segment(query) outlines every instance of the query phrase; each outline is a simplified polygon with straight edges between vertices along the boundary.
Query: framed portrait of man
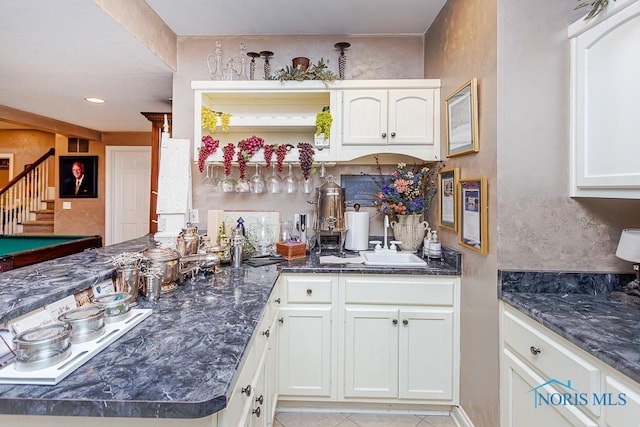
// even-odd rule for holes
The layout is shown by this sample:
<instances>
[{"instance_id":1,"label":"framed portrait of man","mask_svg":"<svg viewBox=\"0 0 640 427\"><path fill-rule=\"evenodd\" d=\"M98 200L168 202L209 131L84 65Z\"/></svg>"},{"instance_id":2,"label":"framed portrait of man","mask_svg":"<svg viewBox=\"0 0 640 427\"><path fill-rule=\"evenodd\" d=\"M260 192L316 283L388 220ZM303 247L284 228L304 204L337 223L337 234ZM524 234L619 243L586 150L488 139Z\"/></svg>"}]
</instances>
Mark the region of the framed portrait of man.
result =
<instances>
[{"instance_id":1,"label":"framed portrait of man","mask_svg":"<svg viewBox=\"0 0 640 427\"><path fill-rule=\"evenodd\" d=\"M98 198L97 186L98 176L98 156L59 156L59 190L60 198Z\"/></svg>"}]
</instances>

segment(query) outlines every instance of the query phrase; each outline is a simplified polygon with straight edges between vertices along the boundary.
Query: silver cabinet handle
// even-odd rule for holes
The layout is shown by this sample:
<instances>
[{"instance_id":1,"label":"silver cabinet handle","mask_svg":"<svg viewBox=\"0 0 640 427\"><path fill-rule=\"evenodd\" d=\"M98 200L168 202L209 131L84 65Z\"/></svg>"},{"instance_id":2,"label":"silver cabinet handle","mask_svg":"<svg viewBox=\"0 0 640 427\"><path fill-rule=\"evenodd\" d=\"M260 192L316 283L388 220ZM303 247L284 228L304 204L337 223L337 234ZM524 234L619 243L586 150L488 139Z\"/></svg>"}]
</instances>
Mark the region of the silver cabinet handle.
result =
<instances>
[{"instance_id":1,"label":"silver cabinet handle","mask_svg":"<svg viewBox=\"0 0 640 427\"><path fill-rule=\"evenodd\" d=\"M388 135L384 132L381 134L382 138L386 138L387 136Z\"/></svg>"},{"instance_id":2,"label":"silver cabinet handle","mask_svg":"<svg viewBox=\"0 0 640 427\"><path fill-rule=\"evenodd\" d=\"M398 320L397 319L393 319L392 321L393 325L397 325L398 324Z\"/></svg>"},{"instance_id":3,"label":"silver cabinet handle","mask_svg":"<svg viewBox=\"0 0 640 427\"><path fill-rule=\"evenodd\" d=\"M269 329L266 329L266 330L262 332L262 335L266 336L266 338L269 338L270 334L270 333Z\"/></svg>"},{"instance_id":4,"label":"silver cabinet handle","mask_svg":"<svg viewBox=\"0 0 640 427\"><path fill-rule=\"evenodd\" d=\"M253 414L258 418L260 417L261 413L261 407L257 407L256 409L252 411L252 415Z\"/></svg>"},{"instance_id":5,"label":"silver cabinet handle","mask_svg":"<svg viewBox=\"0 0 640 427\"><path fill-rule=\"evenodd\" d=\"M391 134L391 137L395 137L396 135L395 131L394 133L393 131Z\"/></svg>"},{"instance_id":6,"label":"silver cabinet handle","mask_svg":"<svg viewBox=\"0 0 640 427\"><path fill-rule=\"evenodd\" d=\"M241 389L241 393L246 394L246 395L248 398L251 394L251 385L247 385L246 387L242 388Z\"/></svg>"},{"instance_id":7,"label":"silver cabinet handle","mask_svg":"<svg viewBox=\"0 0 640 427\"><path fill-rule=\"evenodd\" d=\"M306 291L307 295L311 296L312 294L312 289L308 288Z\"/></svg>"},{"instance_id":8,"label":"silver cabinet handle","mask_svg":"<svg viewBox=\"0 0 640 427\"><path fill-rule=\"evenodd\" d=\"M536 346L531 346L530 349L531 354L533 355L537 355L541 352L540 348L534 347Z\"/></svg>"},{"instance_id":9,"label":"silver cabinet handle","mask_svg":"<svg viewBox=\"0 0 640 427\"><path fill-rule=\"evenodd\" d=\"M406 319L405 318L402 322L404 326L408 325L409 321Z\"/></svg>"}]
</instances>

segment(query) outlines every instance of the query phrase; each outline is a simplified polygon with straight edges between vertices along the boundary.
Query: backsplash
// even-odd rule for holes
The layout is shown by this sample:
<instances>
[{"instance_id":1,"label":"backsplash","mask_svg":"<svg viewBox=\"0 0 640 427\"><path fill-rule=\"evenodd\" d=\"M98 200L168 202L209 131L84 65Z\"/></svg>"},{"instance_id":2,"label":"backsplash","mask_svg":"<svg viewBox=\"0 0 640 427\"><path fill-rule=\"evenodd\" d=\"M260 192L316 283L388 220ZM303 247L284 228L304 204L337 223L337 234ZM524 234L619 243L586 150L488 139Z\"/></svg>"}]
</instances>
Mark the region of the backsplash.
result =
<instances>
[{"instance_id":1,"label":"backsplash","mask_svg":"<svg viewBox=\"0 0 640 427\"><path fill-rule=\"evenodd\" d=\"M539 293L585 294L606 296L615 291L621 291L624 284L634 279L634 275L630 274L602 273L576 272L506 271L498 270L498 292Z\"/></svg>"}]
</instances>

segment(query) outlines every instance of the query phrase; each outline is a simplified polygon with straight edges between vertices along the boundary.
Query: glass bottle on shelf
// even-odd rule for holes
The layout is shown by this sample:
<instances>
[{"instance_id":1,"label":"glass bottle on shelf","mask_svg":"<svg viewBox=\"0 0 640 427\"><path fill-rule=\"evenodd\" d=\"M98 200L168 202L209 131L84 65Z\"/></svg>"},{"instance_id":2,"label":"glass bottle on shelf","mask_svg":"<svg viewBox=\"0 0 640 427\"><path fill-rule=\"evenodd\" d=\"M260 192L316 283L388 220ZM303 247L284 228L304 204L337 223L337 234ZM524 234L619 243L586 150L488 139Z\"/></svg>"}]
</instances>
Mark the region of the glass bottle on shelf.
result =
<instances>
[{"instance_id":1,"label":"glass bottle on shelf","mask_svg":"<svg viewBox=\"0 0 640 427\"><path fill-rule=\"evenodd\" d=\"M218 40L215 43L215 55L210 53L207 57L207 63L211 80L223 80L222 69L222 51L221 44Z\"/></svg>"},{"instance_id":2,"label":"glass bottle on shelf","mask_svg":"<svg viewBox=\"0 0 640 427\"><path fill-rule=\"evenodd\" d=\"M240 44L240 69L238 72L238 80L248 80L246 73L246 59L247 55L246 50L246 45L243 41Z\"/></svg>"}]
</instances>

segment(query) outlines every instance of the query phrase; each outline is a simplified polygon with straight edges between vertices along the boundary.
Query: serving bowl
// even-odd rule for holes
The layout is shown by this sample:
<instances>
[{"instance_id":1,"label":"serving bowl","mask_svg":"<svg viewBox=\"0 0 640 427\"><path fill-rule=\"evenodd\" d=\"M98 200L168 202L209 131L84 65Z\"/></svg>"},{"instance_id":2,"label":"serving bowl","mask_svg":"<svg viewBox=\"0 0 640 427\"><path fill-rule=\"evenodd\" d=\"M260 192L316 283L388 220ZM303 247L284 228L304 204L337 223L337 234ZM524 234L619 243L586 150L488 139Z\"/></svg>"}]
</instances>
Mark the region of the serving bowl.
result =
<instances>
[{"instance_id":1,"label":"serving bowl","mask_svg":"<svg viewBox=\"0 0 640 427\"><path fill-rule=\"evenodd\" d=\"M64 360L70 355L71 341L70 343L72 329L71 325L67 323L55 323L44 326L36 327L23 332L15 336L13 340L16 354L15 362L14 366L17 371L31 371L46 368Z\"/></svg>"},{"instance_id":2,"label":"serving bowl","mask_svg":"<svg viewBox=\"0 0 640 427\"><path fill-rule=\"evenodd\" d=\"M71 343L83 343L94 339L103 334L105 325L104 320L105 308L97 304L90 304L67 311L58 317L59 321L70 325L72 329L71 334Z\"/></svg>"},{"instance_id":3,"label":"serving bowl","mask_svg":"<svg viewBox=\"0 0 640 427\"><path fill-rule=\"evenodd\" d=\"M130 312L130 303L131 295L126 292L115 292L117 293L108 294L100 296L95 299L95 303L103 307L105 311L104 314L104 319L105 323L112 323L120 321L129 316Z\"/></svg>"}]
</instances>

